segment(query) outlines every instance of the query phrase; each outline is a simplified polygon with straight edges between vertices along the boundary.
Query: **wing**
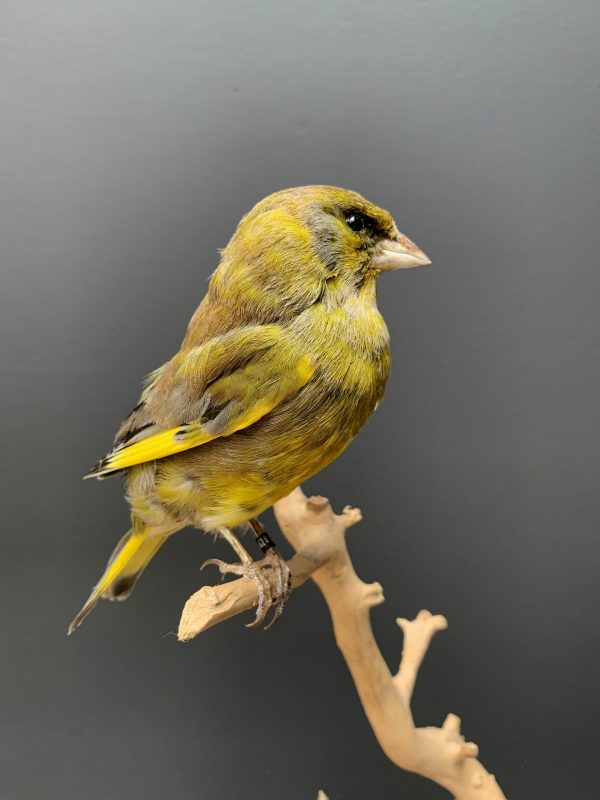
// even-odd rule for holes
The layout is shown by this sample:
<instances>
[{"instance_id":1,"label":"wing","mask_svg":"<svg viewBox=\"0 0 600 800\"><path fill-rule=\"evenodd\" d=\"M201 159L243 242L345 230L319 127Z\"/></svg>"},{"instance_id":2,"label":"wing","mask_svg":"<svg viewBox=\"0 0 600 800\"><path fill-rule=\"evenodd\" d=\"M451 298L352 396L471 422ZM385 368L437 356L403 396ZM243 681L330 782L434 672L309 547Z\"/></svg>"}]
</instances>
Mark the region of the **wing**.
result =
<instances>
[{"instance_id":1,"label":"wing","mask_svg":"<svg viewBox=\"0 0 600 800\"><path fill-rule=\"evenodd\" d=\"M200 346L177 354L174 359L154 374L139 403L118 431L115 448L92 469L86 477L102 477L135 465L169 456L204 444L221 436L228 436L253 424L302 389L312 379L315 369L313 359L285 329L278 325L250 326L211 340Z\"/></svg>"}]
</instances>

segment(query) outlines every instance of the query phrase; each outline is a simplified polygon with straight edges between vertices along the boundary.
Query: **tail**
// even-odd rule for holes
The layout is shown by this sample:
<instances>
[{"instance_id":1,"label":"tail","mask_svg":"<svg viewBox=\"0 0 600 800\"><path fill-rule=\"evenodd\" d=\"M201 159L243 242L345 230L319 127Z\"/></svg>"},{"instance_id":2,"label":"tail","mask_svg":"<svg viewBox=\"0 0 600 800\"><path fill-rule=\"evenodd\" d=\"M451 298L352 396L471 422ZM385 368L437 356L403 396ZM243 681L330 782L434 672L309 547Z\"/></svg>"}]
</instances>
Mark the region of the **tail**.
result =
<instances>
[{"instance_id":1,"label":"tail","mask_svg":"<svg viewBox=\"0 0 600 800\"><path fill-rule=\"evenodd\" d=\"M129 596L137 580L147 565L173 530L156 532L151 529L138 531L131 530L122 537L110 558L104 573L81 610L71 623L68 629L68 636L77 629L94 608L101 598L106 598L112 600L124 600Z\"/></svg>"}]
</instances>

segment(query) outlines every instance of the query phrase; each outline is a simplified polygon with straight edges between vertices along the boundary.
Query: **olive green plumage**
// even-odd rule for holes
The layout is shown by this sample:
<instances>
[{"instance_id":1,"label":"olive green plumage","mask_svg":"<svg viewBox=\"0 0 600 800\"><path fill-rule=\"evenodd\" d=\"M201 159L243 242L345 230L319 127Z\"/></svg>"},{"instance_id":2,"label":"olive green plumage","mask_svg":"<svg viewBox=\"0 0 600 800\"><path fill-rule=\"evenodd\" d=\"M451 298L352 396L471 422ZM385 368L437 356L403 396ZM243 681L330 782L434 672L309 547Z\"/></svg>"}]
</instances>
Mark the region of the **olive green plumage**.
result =
<instances>
[{"instance_id":1,"label":"olive green plumage","mask_svg":"<svg viewBox=\"0 0 600 800\"><path fill-rule=\"evenodd\" d=\"M376 305L376 276L383 269L429 263L419 249L399 233L390 215L353 192L323 185L281 191L261 201L242 219L210 281L208 292L193 316L178 354L149 377L139 404L118 430L114 450L89 473L98 477L124 470L132 516L132 533L116 554L89 600L90 609L99 597L128 593L136 577L168 534L189 524L208 530L221 526L232 527L254 517L339 455L372 413L383 394L390 367L388 331Z\"/></svg>"}]
</instances>

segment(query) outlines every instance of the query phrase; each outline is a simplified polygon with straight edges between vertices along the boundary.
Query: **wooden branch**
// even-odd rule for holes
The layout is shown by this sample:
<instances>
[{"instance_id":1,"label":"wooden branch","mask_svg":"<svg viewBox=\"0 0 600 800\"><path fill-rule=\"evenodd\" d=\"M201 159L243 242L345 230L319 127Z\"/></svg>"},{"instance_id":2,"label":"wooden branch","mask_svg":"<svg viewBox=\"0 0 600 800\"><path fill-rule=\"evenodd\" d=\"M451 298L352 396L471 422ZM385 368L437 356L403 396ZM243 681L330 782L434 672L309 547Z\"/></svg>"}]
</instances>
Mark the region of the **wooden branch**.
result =
<instances>
[{"instance_id":1,"label":"wooden branch","mask_svg":"<svg viewBox=\"0 0 600 800\"><path fill-rule=\"evenodd\" d=\"M370 608L384 601L382 587L378 583L366 584L356 576L345 542L345 531L362 518L357 509L346 508L341 515L335 515L326 499L319 497L306 498L299 488L275 505L275 512L280 528L297 553L289 562L294 590L312 576L326 600L332 619L336 641L347 663L368 720L381 747L390 760L400 768L420 774L446 788L458 800L507 800L494 778L477 759L478 745L466 741L460 732L460 718L450 713L441 727L416 728L409 705L418 671L433 636L448 625L444 617L421 610L414 620L398 619L397 623L404 633L404 649L397 674L392 676L374 638L370 622ZM218 623L252 607L257 601L256 587L250 580L241 579L212 587L205 587L191 597L184 608L179 629L179 639L185 640Z\"/></svg>"}]
</instances>

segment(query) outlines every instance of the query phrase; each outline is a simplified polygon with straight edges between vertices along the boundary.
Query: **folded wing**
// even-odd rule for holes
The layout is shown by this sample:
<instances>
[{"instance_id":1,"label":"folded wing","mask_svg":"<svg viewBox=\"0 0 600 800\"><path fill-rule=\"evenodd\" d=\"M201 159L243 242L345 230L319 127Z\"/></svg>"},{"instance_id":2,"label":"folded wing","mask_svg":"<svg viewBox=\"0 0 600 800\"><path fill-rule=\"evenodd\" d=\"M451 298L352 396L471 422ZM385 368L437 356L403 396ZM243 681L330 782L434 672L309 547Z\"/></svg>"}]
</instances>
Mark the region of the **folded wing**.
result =
<instances>
[{"instance_id":1,"label":"folded wing","mask_svg":"<svg viewBox=\"0 0 600 800\"><path fill-rule=\"evenodd\" d=\"M298 392L312 379L315 369L314 360L287 331L277 324L244 328L213 339L198 347L181 352L154 374L139 403L119 430L114 448L85 476L101 478L138 464L163 458L202 445L219 437L228 436L253 424Z\"/></svg>"}]
</instances>

